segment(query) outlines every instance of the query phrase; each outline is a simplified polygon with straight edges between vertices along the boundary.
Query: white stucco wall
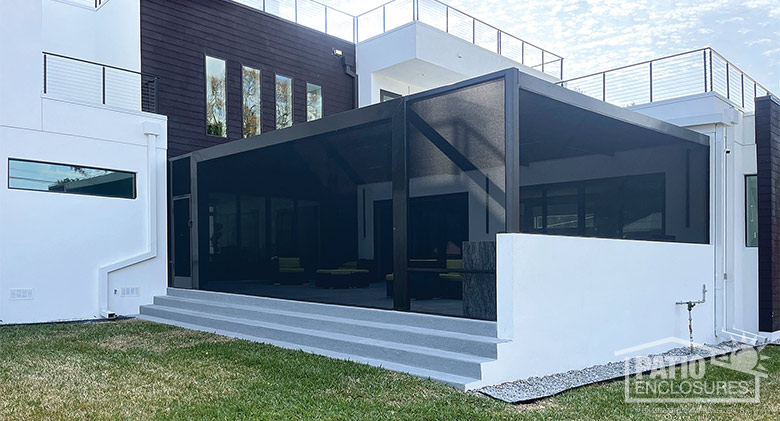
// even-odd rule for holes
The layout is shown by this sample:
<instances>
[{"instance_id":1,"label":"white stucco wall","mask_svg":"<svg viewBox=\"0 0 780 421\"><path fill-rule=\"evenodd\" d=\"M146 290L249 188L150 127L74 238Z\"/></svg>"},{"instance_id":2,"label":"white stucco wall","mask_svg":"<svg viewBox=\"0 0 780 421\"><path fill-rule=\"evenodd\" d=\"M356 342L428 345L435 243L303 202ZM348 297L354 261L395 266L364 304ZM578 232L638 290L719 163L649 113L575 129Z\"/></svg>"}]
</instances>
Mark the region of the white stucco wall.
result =
<instances>
[{"instance_id":1,"label":"white stucco wall","mask_svg":"<svg viewBox=\"0 0 780 421\"><path fill-rule=\"evenodd\" d=\"M119 314L136 314L140 304L150 303L154 295L164 294L167 283L167 217L166 192L167 122L164 116L141 112L137 107L107 106L62 92L43 94L43 50L137 70L140 66L140 50L138 0L111 0L97 10L58 0L0 0L0 39L15 41L0 43L0 56L13 59L0 61L0 197L0 315L0 324L93 318L100 316L99 290L99 269L144 254L148 259L109 274L105 294L108 309ZM8 160L14 158L136 172L137 199L124 199L8 189ZM10 289L32 290L32 300L11 300ZM135 297L121 297L121 287L138 287L140 295ZM149 254L156 244L156 253Z\"/></svg>"},{"instance_id":2,"label":"white stucco wall","mask_svg":"<svg viewBox=\"0 0 780 421\"><path fill-rule=\"evenodd\" d=\"M715 342L712 301L714 248L710 245L703 245L521 234L499 234L497 248L498 337L509 341L499 345L498 361L483 366L483 381L488 385L510 380L563 372L621 359L614 352L670 337L688 339L687 308L674 302L701 299L703 283L708 286L707 302L693 309L695 341L706 343ZM680 345L669 342L667 349Z\"/></svg>"}]
</instances>

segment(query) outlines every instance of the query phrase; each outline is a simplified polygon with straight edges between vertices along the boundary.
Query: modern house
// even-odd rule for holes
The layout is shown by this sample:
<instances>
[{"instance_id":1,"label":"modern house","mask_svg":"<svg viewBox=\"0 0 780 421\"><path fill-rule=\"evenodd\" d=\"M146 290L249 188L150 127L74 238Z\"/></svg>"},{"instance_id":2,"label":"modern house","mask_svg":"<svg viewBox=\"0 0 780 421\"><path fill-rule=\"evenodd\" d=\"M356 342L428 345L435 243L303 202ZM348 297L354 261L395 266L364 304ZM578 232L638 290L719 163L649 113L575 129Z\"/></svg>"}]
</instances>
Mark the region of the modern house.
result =
<instances>
[{"instance_id":1,"label":"modern house","mask_svg":"<svg viewBox=\"0 0 780 421\"><path fill-rule=\"evenodd\" d=\"M435 0L396 0L355 17L310 0L114 0L106 1L36 0L26 5L0 0L1 27L29 35L30 43L0 46L16 62L0 64L0 93L5 97L0 135L7 187L1 190L4 238L20 238L0 253L0 320L10 323L129 315L367 363L431 378L465 389L613 361L616 351L671 337L688 338L688 310L676 302L705 299L693 311L695 340L710 343L733 339L755 344L780 337L779 255L772 253L780 234L776 219L780 130L780 101L710 47L566 81L562 58ZM127 29L119 39L99 37L107 27Z\"/></svg>"}]
</instances>

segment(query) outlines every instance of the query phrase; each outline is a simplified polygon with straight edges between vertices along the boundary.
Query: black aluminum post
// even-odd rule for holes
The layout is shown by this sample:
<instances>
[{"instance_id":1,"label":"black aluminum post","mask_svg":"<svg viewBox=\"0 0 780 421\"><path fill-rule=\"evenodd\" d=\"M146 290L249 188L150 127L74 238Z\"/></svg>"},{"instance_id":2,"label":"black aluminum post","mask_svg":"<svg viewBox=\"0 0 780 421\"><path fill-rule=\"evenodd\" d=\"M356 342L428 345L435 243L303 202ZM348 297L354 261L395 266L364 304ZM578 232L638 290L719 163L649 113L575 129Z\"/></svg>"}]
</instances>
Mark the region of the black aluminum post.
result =
<instances>
[{"instance_id":1,"label":"black aluminum post","mask_svg":"<svg viewBox=\"0 0 780 421\"><path fill-rule=\"evenodd\" d=\"M602 99L605 103L606 101L606 72L602 73Z\"/></svg>"},{"instance_id":2,"label":"black aluminum post","mask_svg":"<svg viewBox=\"0 0 780 421\"><path fill-rule=\"evenodd\" d=\"M392 198L393 220L393 280L394 310L409 311L410 307L408 268L408 163L406 112L406 99L400 99L392 117Z\"/></svg>"},{"instance_id":3,"label":"black aluminum post","mask_svg":"<svg viewBox=\"0 0 780 421\"><path fill-rule=\"evenodd\" d=\"M325 24L324 26L326 35L328 32L328 9L327 5L324 9L324 20Z\"/></svg>"},{"instance_id":4,"label":"black aluminum post","mask_svg":"<svg viewBox=\"0 0 780 421\"><path fill-rule=\"evenodd\" d=\"M740 79L741 87L741 100L742 106L744 109L745 105L744 84L744 73L741 73Z\"/></svg>"},{"instance_id":5,"label":"black aluminum post","mask_svg":"<svg viewBox=\"0 0 780 421\"><path fill-rule=\"evenodd\" d=\"M704 92L707 92L707 57L706 50L704 50L703 53L703 64L704 84Z\"/></svg>"},{"instance_id":6,"label":"black aluminum post","mask_svg":"<svg viewBox=\"0 0 780 421\"><path fill-rule=\"evenodd\" d=\"M542 73L546 72L545 71L545 50L542 50Z\"/></svg>"},{"instance_id":7,"label":"black aluminum post","mask_svg":"<svg viewBox=\"0 0 780 421\"><path fill-rule=\"evenodd\" d=\"M45 95L47 92L47 56L45 53L43 56L43 66L44 80L43 91Z\"/></svg>"},{"instance_id":8,"label":"black aluminum post","mask_svg":"<svg viewBox=\"0 0 780 421\"><path fill-rule=\"evenodd\" d=\"M519 82L519 72L516 68L506 72L505 81L505 184L505 231L511 233L520 233L520 153L519 149L520 139L519 99L520 95Z\"/></svg>"},{"instance_id":9,"label":"black aluminum post","mask_svg":"<svg viewBox=\"0 0 780 421\"><path fill-rule=\"evenodd\" d=\"M650 98L650 102L653 102L653 69L652 62L650 62L649 65L649 82Z\"/></svg>"},{"instance_id":10,"label":"black aluminum post","mask_svg":"<svg viewBox=\"0 0 780 421\"><path fill-rule=\"evenodd\" d=\"M106 68L102 66L102 102L105 106L106 102Z\"/></svg>"}]
</instances>

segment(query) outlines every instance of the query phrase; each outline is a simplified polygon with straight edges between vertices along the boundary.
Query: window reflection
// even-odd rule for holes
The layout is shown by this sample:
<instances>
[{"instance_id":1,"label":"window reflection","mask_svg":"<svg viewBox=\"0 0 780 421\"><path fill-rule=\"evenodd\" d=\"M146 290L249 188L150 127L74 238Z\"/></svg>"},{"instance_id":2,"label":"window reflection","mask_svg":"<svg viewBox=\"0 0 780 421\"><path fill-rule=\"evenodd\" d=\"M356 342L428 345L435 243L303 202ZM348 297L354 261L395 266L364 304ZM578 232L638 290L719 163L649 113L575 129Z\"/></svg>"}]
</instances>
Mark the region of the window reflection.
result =
<instances>
[{"instance_id":1,"label":"window reflection","mask_svg":"<svg viewBox=\"0 0 780 421\"><path fill-rule=\"evenodd\" d=\"M130 172L117 171L80 166L11 159L9 161L8 184L9 188L16 189L112 197L125 198L136 198L135 174Z\"/></svg>"},{"instance_id":2,"label":"window reflection","mask_svg":"<svg viewBox=\"0 0 780 421\"><path fill-rule=\"evenodd\" d=\"M292 79L281 75L276 75L276 86L275 90L276 98L276 128L279 129L290 127L293 122L293 92Z\"/></svg>"},{"instance_id":3,"label":"window reflection","mask_svg":"<svg viewBox=\"0 0 780 421\"><path fill-rule=\"evenodd\" d=\"M323 117L322 92L322 88L316 84L307 83L307 121L311 121L319 119Z\"/></svg>"},{"instance_id":4,"label":"window reflection","mask_svg":"<svg viewBox=\"0 0 780 421\"><path fill-rule=\"evenodd\" d=\"M250 137L261 133L261 73L259 70L244 66L242 69L242 88L243 108L242 112L243 124L243 137Z\"/></svg>"},{"instance_id":5,"label":"window reflection","mask_svg":"<svg viewBox=\"0 0 780 421\"><path fill-rule=\"evenodd\" d=\"M227 137L226 120L226 65L224 60L206 56L206 114L207 134L216 136Z\"/></svg>"}]
</instances>

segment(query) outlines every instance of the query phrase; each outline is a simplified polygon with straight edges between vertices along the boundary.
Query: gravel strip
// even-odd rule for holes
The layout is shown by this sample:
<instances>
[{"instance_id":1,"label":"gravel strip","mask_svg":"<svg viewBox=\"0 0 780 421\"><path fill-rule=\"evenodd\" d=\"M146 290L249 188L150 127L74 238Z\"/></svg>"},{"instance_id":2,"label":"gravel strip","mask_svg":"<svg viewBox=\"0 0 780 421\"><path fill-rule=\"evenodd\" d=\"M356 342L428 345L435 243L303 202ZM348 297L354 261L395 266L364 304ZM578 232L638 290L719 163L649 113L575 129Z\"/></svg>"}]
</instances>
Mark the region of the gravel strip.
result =
<instances>
[{"instance_id":1,"label":"gravel strip","mask_svg":"<svg viewBox=\"0 0 780 421\"><path fill-rule=\"evenodd\" d=\"M622 378L626 377L626 361L620 361L590 367L580 370L572 370L567 372L539 377L532 377L527 379L504 383L496 386L490 386L477 390L481 393L496 399L511 403L516 403L530 401L555 395L567 390L595 383ZM655 357L668 357L663 360L674 360L674 362L664 365L666 367L692 361L711 358L728 354L741 349L752 348L751 346L732 341L727 341L719 344L696 347L692 354L689 347L675 348L661 354L654 354L648 355L651 359ZM630 374L637 374L635 359L628 360Z\"/></svg>"}]
</instances>

